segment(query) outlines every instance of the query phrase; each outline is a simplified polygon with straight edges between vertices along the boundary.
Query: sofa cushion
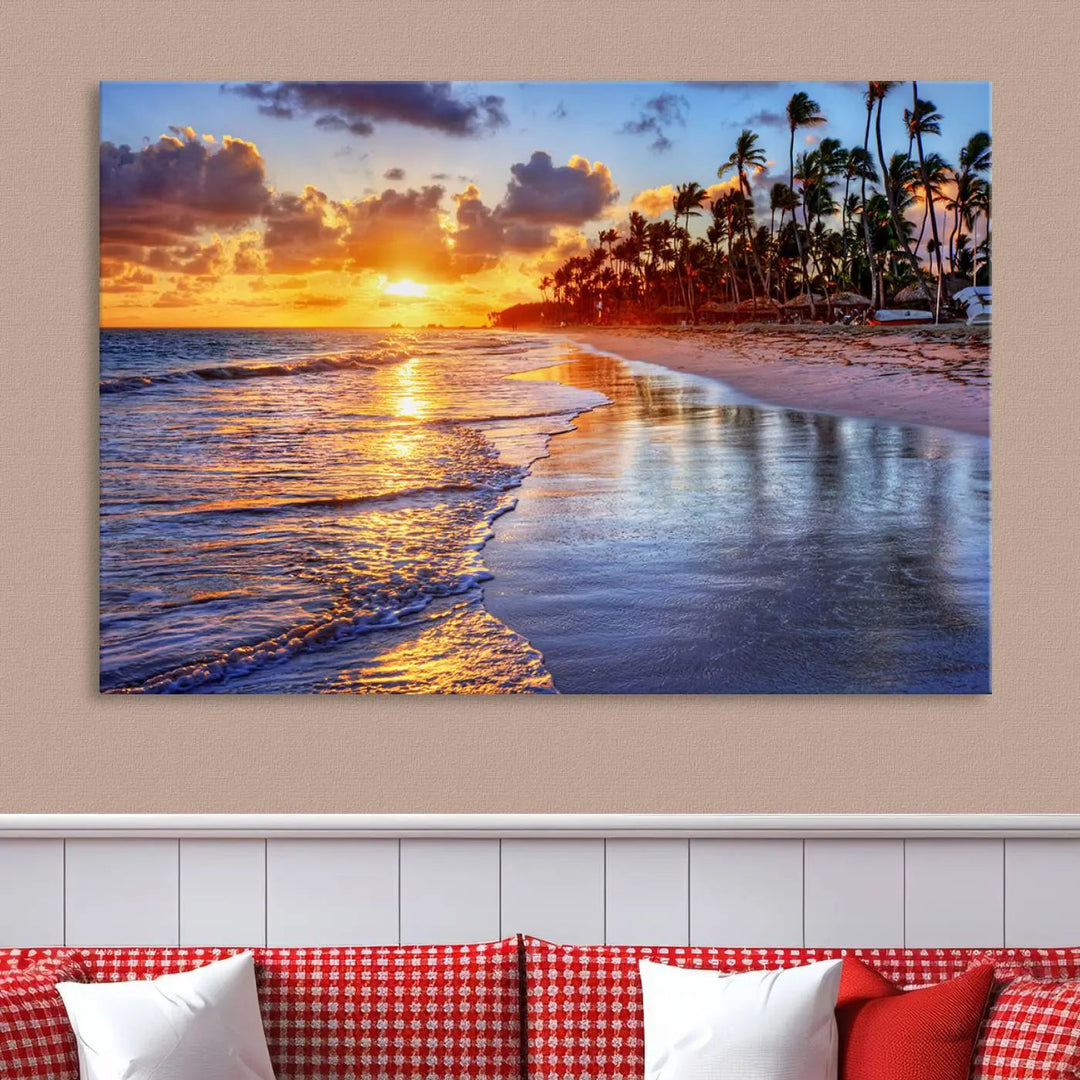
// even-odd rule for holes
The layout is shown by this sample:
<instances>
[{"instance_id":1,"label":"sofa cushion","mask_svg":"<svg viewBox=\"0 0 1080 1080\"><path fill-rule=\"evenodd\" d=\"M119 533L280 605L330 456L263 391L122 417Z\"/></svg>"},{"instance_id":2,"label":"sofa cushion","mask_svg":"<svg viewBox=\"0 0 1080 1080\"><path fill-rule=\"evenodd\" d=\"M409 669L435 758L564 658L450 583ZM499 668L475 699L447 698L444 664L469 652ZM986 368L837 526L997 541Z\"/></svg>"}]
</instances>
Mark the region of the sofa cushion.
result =
<instances>
[{"instance_id":1,"label":"sofa cushion","mask_svg":"<svg viewBox=\"0 0 1080 1080\"><path fill-rule=\"evenodd\" d=\"M87 974L81 958L58 951L55 955L0 969L0 1075L7 1080L40 1080L43 1076L55 1080L79 1080L79 1066L76 1040L56 984L61 981L86 982Z\"/></svg>"},{"instance_id":2,"label":"sofa cushion","mask_svg":"<svg viewBox=\"0 0 1080 1080\"><path fill-rule=\"evenodd\" d=\"M257 995L253 956L248 952L187 971L162 975L156 979L90 983L64 982L57 985L78 1040L81 1080L179 1080L211 1073L216 1080L275 1080L267 1048Z\"/></svg>"},{"instance_id":3,"label":"sofa cushion","mask_svg":"<svg viewBox=\"0 0 1080 1080\"><path fill-rule=\"evenodd\" d=\"M773 949L678 946L590 946L560 945L529 937L524 938L526 994L526 1049L529 1080L634 1080L644 1074L642 1001L637 962L644 959L671 965L713 969L730 973L763 968L785 968L848 955L857 956L895 983L904 986L934 983L962 974L970 964L971 950L900 950L791 948Z\"/></svg>"},{"instance_id":4,"label":"sofa cushion","mask_svg":"<svg viewBox=\"0 0 1080 1080\"><path fill-rule=\"evenodd\" d=\"M353 1080L357 1075L382 1080L411 1080L418 1076L440 1080L521 1080L521 1046L518 951L516 937L501 941L468 945L282 948L253 949L262 1018L277 1080ZM222 948L103 948L80 950L93 977L100 980L141 979L192 969L245 950ZM0 967L48 954L51 950L12 950L0 956Z\"/></svg>"},{"instance_id":5,"label":"sofa cushion","mask_svg":"<svg viewBox=\"0 0 1080 1080\"><path fill-rule=\"evenodd\" d=\"M982 1029L975 1051L972 1080L1071 1080L1080 1075L1080 980L1045 980L1020 977L1011 980L997 991Z\"/></svg>"},{"instance_id":6,"label":"sofa cushion","mask_svg":"<svg viewBox=\"0 0 1080 1080\"><path fill-rule=\"evenodd\" d=\"M989 963L994 965L996 979L1004 981L1017 977L1040 979L1080 979L1080 948L1003 948L977 950L972 954L971 962L973 966Z\"/></svg>"},{"instance_id":7,"label":"sofa cushion","mask_svg":"<svg viewBox=\"0 0 1080 1080\"><path fill-rule=\"evenodd\" d=\"M854 956L843 960L843 971L836 1011L840 1037L840 1080L968 1080L974 1047L993 980L993 968L989 965L973 968L958 977L923 988L904 991Z\"/></svg>"}]
</instances>

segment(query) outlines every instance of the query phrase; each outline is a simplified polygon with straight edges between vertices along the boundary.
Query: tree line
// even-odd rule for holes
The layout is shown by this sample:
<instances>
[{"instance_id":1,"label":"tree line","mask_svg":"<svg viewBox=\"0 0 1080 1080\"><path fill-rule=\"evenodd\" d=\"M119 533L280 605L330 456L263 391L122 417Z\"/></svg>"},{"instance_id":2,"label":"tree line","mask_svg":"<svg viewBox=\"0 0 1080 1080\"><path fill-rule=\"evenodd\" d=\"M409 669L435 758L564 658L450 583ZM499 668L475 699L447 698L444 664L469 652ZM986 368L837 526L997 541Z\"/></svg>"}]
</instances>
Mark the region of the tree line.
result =
<instances>
[{"instance_id":1,"label":"tree line","mask_svg":"<svg viewBox=\"0 0 1080 1080\"><path fill-rule=\"evenodd\" d=\"M630 321L675 315L695 322L706 312L764 311L795 302L816 319L840 293L858 293L874 308L886 307L898 293L913 286L939 319L951 292L965 284L989 284L991 272L991 136L982 130L971 135L950 162L929 143L940 135L942 116L932 101L921 99L916 81L903 111L908 146L886 153L882 136L882 110L902 96L898 82L870 81L865 92L866 120L862 144L849 147L827 136L812 149L795 154L796 133L827 125L820 105L805 92L794 92L786 107L789 135L787 181L774 182L768 194L769 221L759 221L749 177L767 168L758 133L744 128L716 176L733 182L713 198L696 180L676 186L671 217L653 221L632 210L624 227L603 229L589 253L573 256L539 281L543 318L565 321ZM506 324L505 313L492 313L492 322ZM691 227L696 218L705 229Z\"/></svg>"}]
</instances>

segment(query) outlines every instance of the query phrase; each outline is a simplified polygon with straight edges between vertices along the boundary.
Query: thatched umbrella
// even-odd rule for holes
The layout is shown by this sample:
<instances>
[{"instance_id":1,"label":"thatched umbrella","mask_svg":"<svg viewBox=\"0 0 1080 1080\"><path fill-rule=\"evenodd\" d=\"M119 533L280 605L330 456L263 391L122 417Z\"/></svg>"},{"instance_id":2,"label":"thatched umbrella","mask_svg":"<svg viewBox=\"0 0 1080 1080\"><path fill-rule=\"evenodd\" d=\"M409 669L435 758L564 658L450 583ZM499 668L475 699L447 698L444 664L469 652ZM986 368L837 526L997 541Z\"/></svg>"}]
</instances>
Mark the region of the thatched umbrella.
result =
<instances>
[{"instance_id":1,"label":"thatched umbrella","mask_svg":"<svg viewBox=\"0 0 1080 1080\"><path fill-rule=\"evenodd\" d=\"M739 316L744 318L748 317L752 318L764 316L773 319L778 319L781 314L781 306L774 299L763 297L745 299L735 307L735 313Z\"/></svg>"},{"instance_id":2,"label":"thatched umbrella","mask_svg":"<svg viewBox=\"0 0 1080 1080\"><path fill-rule=\"evenodd\" d=\"M815 292L809 295L805 293L800 294L784 303L783 308L788 309L809 308L811 303L810 299L810 295L812 295L814 305L819 306L826 306L827 302L825 296Z\"/></svg>"},{"instance_id":3,"label":"thatched umbrella","mask_svg":"<svg viewBox=\"0 0 1080 1080\"><path fill-rule=\"evenodd\" d=\"M855 292L839 292L829 297L828 301L831 306L835 308L871 308L871 301L867 297Z\"/></svg>"},{"instance_id":4,"label":"thatched umbrella","mask_svg":"<svg viewBox=\"0 0 1080 1080\"><path fill-rule=\"evenodd\" d=\"M893 302L902 304L917 303L932 303L934 298L926 284L922 282L916 282L900 290L893 298Z\"/></svg>"},{"instance_id":5,"label":"thatched umbrella","mask_svg":"<svg viewBox=\"0 0 1080 1080\"><path fill-rule=\"evenodd\" d=\"M734 303L721 303L713 300L709 300L704 303L697 309L699 314L706 317L706 321L715 322L721 321L721 316L733 316L735 311L735 307Z\"/></svg>"}]
</instances>

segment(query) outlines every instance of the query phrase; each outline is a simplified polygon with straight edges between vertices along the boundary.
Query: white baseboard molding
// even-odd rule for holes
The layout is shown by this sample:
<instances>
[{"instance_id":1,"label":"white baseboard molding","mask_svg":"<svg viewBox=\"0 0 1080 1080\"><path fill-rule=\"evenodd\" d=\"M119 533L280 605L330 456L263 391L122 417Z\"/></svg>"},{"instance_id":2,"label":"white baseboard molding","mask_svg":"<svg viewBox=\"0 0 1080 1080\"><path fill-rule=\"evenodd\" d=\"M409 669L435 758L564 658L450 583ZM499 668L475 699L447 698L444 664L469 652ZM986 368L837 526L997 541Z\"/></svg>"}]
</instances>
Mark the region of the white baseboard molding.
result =
<instances>
[{"instance_id":1,"label":"white baseboard molding","mask_svg":"<svg viewBox=\"0 0 1080 1080\"><path fill-rule=\"evenodd\" d=\"M1080 814L0 814L0 838L235 838L499 838L704 838L755 839L1080 838Z\"/></svg>"}]
</instances>

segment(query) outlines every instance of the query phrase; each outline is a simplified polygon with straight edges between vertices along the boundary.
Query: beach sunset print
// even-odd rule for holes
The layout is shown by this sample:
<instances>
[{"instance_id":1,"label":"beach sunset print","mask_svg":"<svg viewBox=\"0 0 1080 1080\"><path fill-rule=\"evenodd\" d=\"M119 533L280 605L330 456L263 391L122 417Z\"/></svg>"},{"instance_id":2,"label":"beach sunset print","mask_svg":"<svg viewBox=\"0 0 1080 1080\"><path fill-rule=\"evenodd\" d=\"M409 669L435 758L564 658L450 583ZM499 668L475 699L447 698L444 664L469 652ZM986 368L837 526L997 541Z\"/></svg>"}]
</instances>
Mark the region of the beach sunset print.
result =
<instances>
[{"instance_id":1,"label":"beach sunset print","mask_svg":"<svg viewBox=\"0 0 1080 1080\"><path fill-rule=\"evenodd\" d=\"M447 83L441 82L102 83L100 167L100 690L111 693L982 693L990 693L989 370L992 298L990 85L971 82Z\"/></svg>"}]
</instances>

